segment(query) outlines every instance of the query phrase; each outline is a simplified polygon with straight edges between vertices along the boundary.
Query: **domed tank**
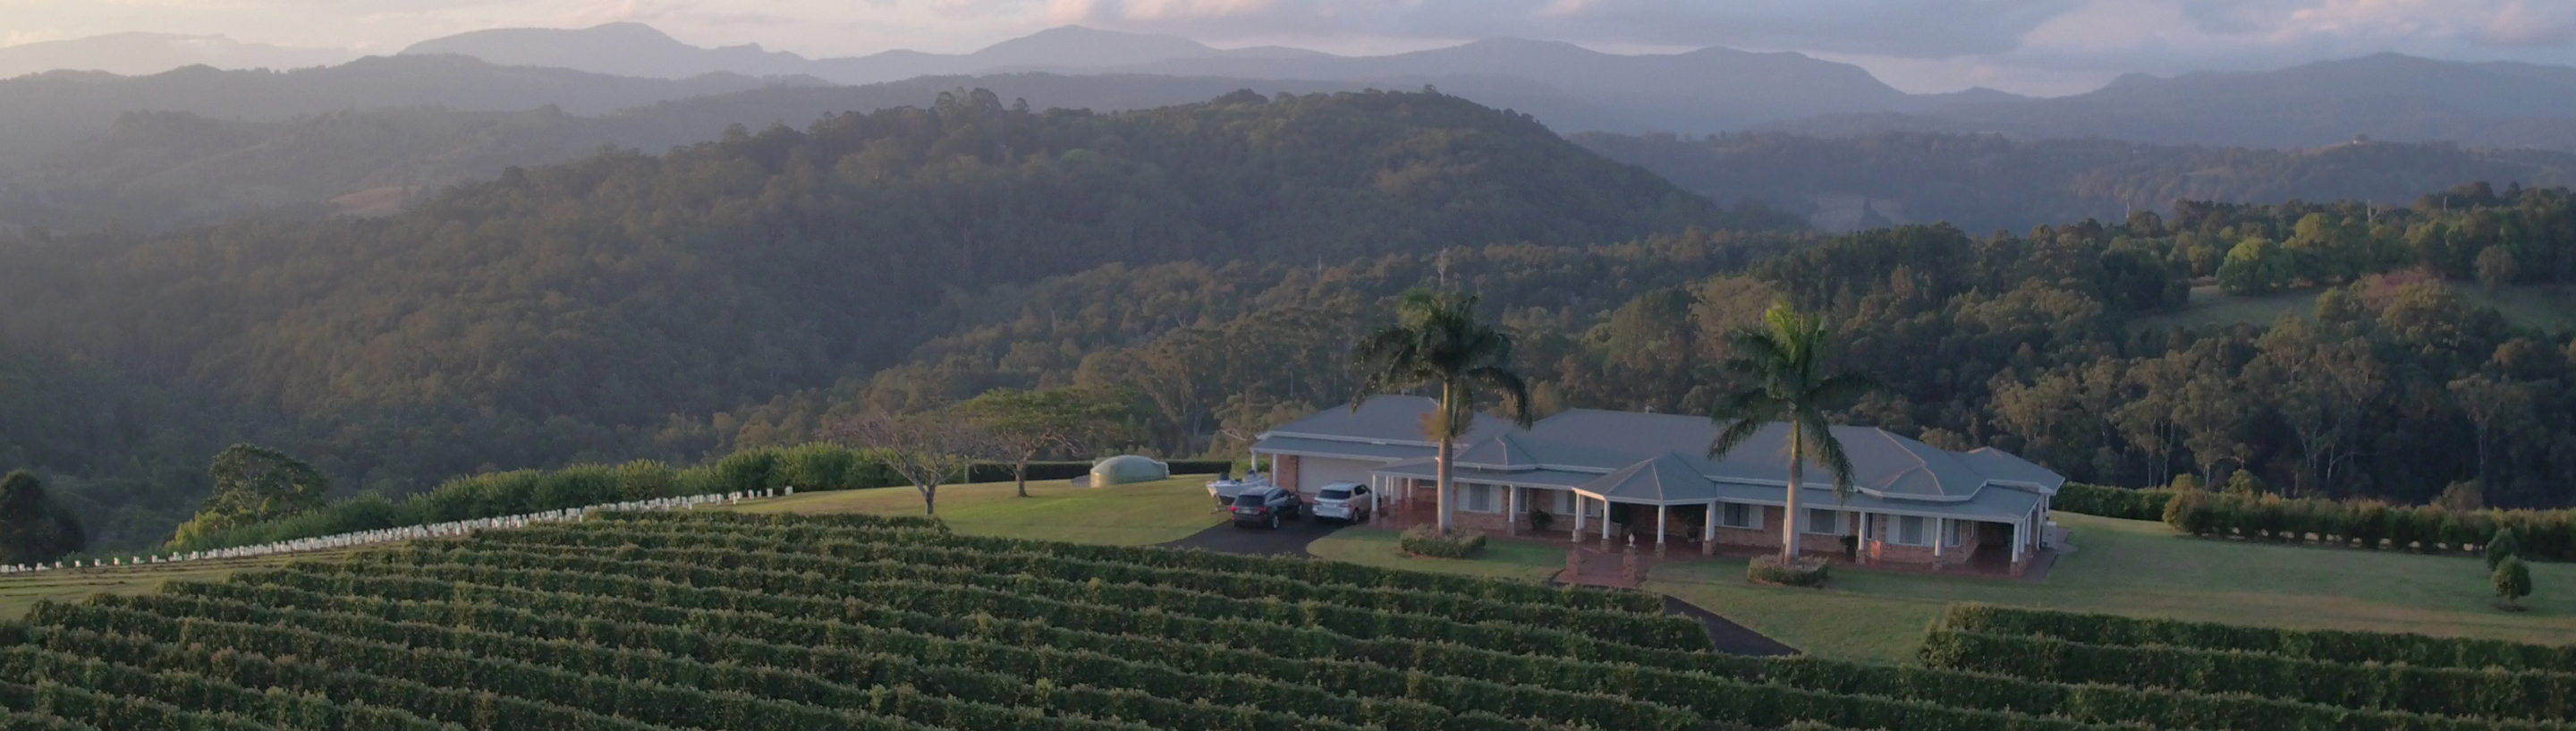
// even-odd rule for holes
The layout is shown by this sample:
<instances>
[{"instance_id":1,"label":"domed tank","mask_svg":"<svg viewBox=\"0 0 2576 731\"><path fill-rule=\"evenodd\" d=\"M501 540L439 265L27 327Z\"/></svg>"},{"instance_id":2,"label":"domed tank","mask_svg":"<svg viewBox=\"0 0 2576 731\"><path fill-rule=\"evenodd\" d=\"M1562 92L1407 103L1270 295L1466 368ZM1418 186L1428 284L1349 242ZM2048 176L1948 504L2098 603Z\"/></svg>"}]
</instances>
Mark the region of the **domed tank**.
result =
<instances>
[{"instance_id":1,"label":"domed tank","mask_svg":"<svg viewBox=\"0 0 2576 731\"><path fill-rule=\"evenodd\" d=\"M1169 467L1166 463L1137 455L1122 455L1098 460L1091 469L1089 485L1095 487L1162 480L1170 478Z\"/></svg>"}]
</instances>

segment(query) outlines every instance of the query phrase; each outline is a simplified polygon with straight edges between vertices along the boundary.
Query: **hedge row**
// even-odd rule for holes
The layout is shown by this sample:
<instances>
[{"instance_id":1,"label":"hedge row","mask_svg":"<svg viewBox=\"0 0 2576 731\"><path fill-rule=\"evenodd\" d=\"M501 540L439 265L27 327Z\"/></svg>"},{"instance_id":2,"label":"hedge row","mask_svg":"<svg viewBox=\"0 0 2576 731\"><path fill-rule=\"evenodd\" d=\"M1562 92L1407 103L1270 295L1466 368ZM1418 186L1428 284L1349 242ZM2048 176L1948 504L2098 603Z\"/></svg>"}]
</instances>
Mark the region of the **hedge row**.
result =
<instances>
[{"instance_id":1,"label":"hedge row","mask_svg":"<svg viewBox=\"0 0 2576 731\"><path fill-rule=\"evenodd\" d=\"M2003 635L2038 635L2091 644L2126 646L2160 645L2218 650L2240 650L2343 663L2378 662L2430 667L2483 668L2576 672L2576 646L2528 644L2497 640L2436 637L2422 634L2324 630L2300 630L1964 604L1949 609L1942 623L1958 630Z\"/></svg>"},{"instance_id":2,"label":"hedge row","mask_svg":"<svg viewBox=\"0 0 2576 731\"><path fill-rule=\"evenodd\" d=\"M907 586L903 600L925 605L978 600L964 597L996 592L1029 598L1047 597L1076 598L1135 611L1149 608L1207 618L1229 617L1328 628L1356 637L1401 636L1449 640L1538 654L1563 654L1564 648L1606 645L1666 650L1707 649L1705 630L1693 625L1696 639L1663 632L1626 637L1615 627L1560 628L1459 621L1440 616L1360 608L1314 601L1246 600L1169 587L986 574L969 569L890 562L861 562L799 554L749 553L720 558L704 553L689 555L691 559L726 561L725 567L661 559L641 549L615 556L592 554L559 555L512 550L473 549L449 546L417 546L370 556L367 560L443 576L474 576L479 569L541 568L592 575L667 579L681 584L839 597L865 597L897 584Z\"/></svg>"},{"instance_id":3,"label":"hedge row","mask_svg":"<svg viewBox=\"0 0 2576 731\"><path fill-rule=\"evenodd\" d=\"M166 703L146 698L119 695L46 680L30 683L0 681L0 707L31 709L30 713L42 718L60 718L69 728L94 729L102 726L113 731L132 729L168 729L174 731L275 731L276 727L226 714L192 712Z\"/></svg>"},{"instance_id":4,"label":"hedge row","mask_svg":"<svg viewBox=\"0 0 2576 731\"><path fill-rule=\"evenodd\" d=\"M931 537L907 533L888 535L878 526L844 515L754 514L725 511L608 513L597 518L606 522L677 524L708 532L749 525L802 529L778 535L794 540L836 538L858 541L893 540L989 551L1029 550L1076 558L1123 562L1155 567L1191 568L1251 575L1283 576L1321 584L1404 587L1516 602L1560 604L1564 606L1655 613L1662 611L1662 597L1653 594L1580 587L1554 587L1496 579L1388 569L1344 562L1144 547L1130 547L950 534Z\"/></svg>"},{"instance_id":5,"label":"hedge row","mask_svg":"<svg viewBox=\"0 0 2576 731\"><path fill-rule=\"evenodd\" d=\"M95 727L60 717L41 713L11 710L13 711L0 711L0 731L95 731ZM30 694L34 690L29 688Z\"/></svg>"},{"instance_id":6,"label":"hedge row","mask_svg":"<svg viewBox=\"0 0 2576 731\"><path fill-rule=\"evenodd\" d=\"M910 484L885 466L883 458L874 452L824 442L787 447L762 447L739 451L706 465L682 468L647 459L615 465L579 464L552 470L518 470L457 477L398 501L371 493L335 502L319 510L169 544L168 550L187 551L248 545L351 532L528 513L642 499L793 487L801 491L896 487ZM1031 464L1031 479L1064 479L1089 472L1090 462L1048 462ZM1220 460L1182 460L1169 463L1175 474L1215 473L1229 469L1232 463ZM970 482L1011 480L1011 465L987 463L970 468Z\"/></svg>"},{"instance_id":7,"label":"hedge row","mask_svg":"<svg viewBox=\"0 0 2576 731\"><path fill-rule=\"evenodd\" d=\"M2062 485L2050 502L2050 510L2132 520L2161 521L2174 491L2167 488L2147 488L2137 489L2069 482Z\"/></svg>"},{"instance_id":8,"label":"hedge row","mask_svg":"<svg viewBox=\"0 0 2576 731\"><path fill-rule=\"evenodd\" d=\"M1548 626L1632 625L1636 633L1655 631L1646 625L1670 625L1662 630L1684 637L1705 636L1694 621L1664 614L1568 607L1551 603L1502 602L1467 595L1402 587L1321 584L1274 575L1148 566L1125 562L1077 558L1024 550L1000 551L955 548L919 542L859 542L835 538L794 538L744 531L717 534L679 530L654 531L592 526L553 526L477 537L471 544L521 549L584 550L627 548L700 552L796 552L861 561L891 561L970 569L993 574L1025 574L1068 580L1162 585L1245 599L1269 597L1287 601L1315 600L1350 606L1439 615L1470 622L1494 620Z\"/></svg>"},{"instance_id":9,"label":"hedge row","mask_svg":"<svg viewBox=\"0 0 2576 731\"><path fill-rule=\"evenodd\" d=\"M1500 709L1515 715L1576 720L1637 717L1652 725L1662 704L1557 690L1543 684L1489 681L1394 663L1450 644L1354 640L1318 630L1104 612L1092 615L1115 625L1107 631L975 612L919 612L853 602L643 584L610 594L570 594L539 588L566 577L558 572L532 572L517 586L452 582L408 576L314 575L256 577L267 584L246 590L234 585L180 585L179 593L229 596L252 602L433 622L517 623L527 631L597 638L610 631L602 623L629 623L656 632L661 651L684 654L710 634L758 638L781 643L935 652L948 640L978 658L1048 657L1040 653L1091 653L1193 673L1242 673L1317 686L1337 693L1389 701L1420 697L1451 708ZM1484 663L1457 667L1477 673L1508 663L1561 662L1553 659L1480 651ZM1235 635L1237 644L1214 644L1201 637ZM1249 631L1226 632L1230 624Z\"/></svg>"},{"instance_id":10,"label":"hedge row","mask_svg":"<svg viewBox=\"0 0 2576 731\"><path fill-rule=\"evenodd\" d=\"M56 621L67 627L116 630L183 646L201 645L268 655L328 658L337 664L441 686L544 690L541 679L557 672L583 674L633 683L691 687L827 708L877 708L886 689L907 686L925 695L922 709L937 717L975 715L1000 707L1046 707L1063 721L1054 728L1110 728L1083 718L1117 718L1152 728L1239 731L1358 731L1358 725L1235 706L1184 702L1131 689L1103 689L1086 684L1037 683L968 666L931 664L896 655L833 651L748 642L731 643L719 661L596 644L582 640L546 639L420 623L397 623L373 618L276 612L236 602L196 599L140 605L109 601ZM172 616L150 609L205 612ZM1460 726L1464 729L1508 729L1512 726Z\"/></svg>"},{"instance_id":11,"label":"hedge row","mask_svg":"<svg viewBox=\"0 0 2576 731\"><path fill-rule=\"evenodd\" d=\"M2564 729L2556 724L2482 722L2405 713L2359 711L2239 695L2201 695L2103 685L2081 686L2034 682L1998 675L1805 659L1779 660L1707 655L1715 674L1617 664L1505 655L1465 647L1416 644L1410 647L1357 647L1371 661L1427 672L1672 701L1718 718L1781 720L1756 714L1761 694L1795 690L1842 698L1823 703L1922 713L1907 704L1932 703L1960 708L2061 716L2092 723L2193 721L2192 727L2274 731L2342 729ZM1143 653L1144 658L1206 658L1198 672L1259 669L1260 674L1286 678L1319 678L1311 665L1242 657L1239 650L1160 643L1130 649L1137 638L1106 642L1066 637L1062 628L1046 628L1047 634L1014 637L1024 643L1051 646L1104 646ZM538 595L490 595L443 588L408 592L517 606L542 606L568 616L616 616L708 631L706 617L643 613L595 603L564 604ZM735 622L774 623L780 620L729 617L726 632L773 635L781 641L848 643L854 635L810 630L778 636L775 629L744 631ZM922 626L931 615L895 618L874 614L852 619L870 625ZM1334 644L1291 642L1251 643L1264 648L1333 647ZM800 617L830 611L828 604L805 610L782 608ZM1362 676L1360 670L1326 671L1323 677ZM1878 718L1877 725L1889 725L1889 717L1843 716L1842 720ZM1993 719L1972 717L1961 722L1972 728ZM262 597L262 603L282 602L279 597ZM882 630L841 630L861 635Z\"/></svg>"},{"instance_id":12,"label":"hedge row","mask_svg":"<svg viewBox=\"0 0 2576 731\"><path fill-rule=\"evenodd\" d=\"M2452 511L2436 506L2393 506L2373 501L2346 502L2320 499L2289 499L2274 495L2250 496L2204 491L2189 491L2175 495L2162 518L2176 529L2196 535L2237 536L2295 542L2312 540L2376 549L2383 546L2424 551L2465 551L2488 542L2499 529L2511 528L2522 547L2518 554L2527 560L2576 561L2576 510L2502 510Z\"/></svg>"},{"instance_id":13,"label":"hedge row","mask_svg":"<svg viewBox=\"0 0 2576 731\"><path fill-rule=\"evenodd\" d=\"M1407 693L1436 692L1453 699L1443 704L1470 704L1535 711L1576 706L1563 699L1602 697L1545 690L1544 697L1530 695L1550 683L1581 682L1639 697L1670 700L1719 720L1769 727L1801 720L1829 719L1841 725L1941 729L2006 729L2074 731L2108 726L2001 711L1954 708L1927 701L1829 693L1775 684L1750 683L1702 673L1642 673L1639 666L1593 664L1523 657L1519 663L1486 663L1483 672L1505 671L1517 676L1508 682L1473 681L1483 691L1466 693L1438 689L1460 681L1422 673L1386 670L1368 674L1364 667L1286 669L1270 663L1258 666L1281 677L1295 677L1310 681L1352 673L1363 681L1339 681L1349 689L1395 688ZM1647 728L1636 723L1603 720L1592 723L1598 728ZM456 595L457 588L409 590L430 595ZM852 638L850 634L806 640L838 643ZM707 628L695 621L682 624L704 632ZM1688 725L1697 726L1698 716L1686 716ZM1572 666L1591 666L1577 673L1567 670Z\"/></svg>"},{"instance_id":14,"label":"hedge row","mask_svg":"<svg viewBox=\"0 0 2576 731\"><path fill-rule=\"evenodd\" d=\"M352 615L384 622L421 623L650 650L713 661L746 657L741 642L775 643L789 647L892 654L935 664L973 664L1036 681L1047 676L1076 677L1103 687L1148 689L1170 697L1207 698L1222 705L1276 705L1318 716L1390 728L1487 728L1517 726L1481 709L1452 709L1400 695L1408 686L1401 675L1386 677L1387 670L1336 661L1285 666L1250 650L1164 641L1149 644L1188 652L1178 656L1114 646L1101 650L983 639L987 621L932 623L956 634L947 635L821 619L791 618L756 612L696 609L677 612L634 600L457 584L459 595L509 595L514 604L400 600L311 592L289 587L234 584L190 584L171 597L223 600L271 610L257 615L237 609L228 617L332 624L357 622ZM931 616L917 613L894 621L918 625ZM1231 662L1210 662L1211 655L1232 655ZM1281 677L1328 681L1302 684ZM764 654L790 651L759 646ZM1573 708L1571 704L1553 704L1556 712ZM153 611L170 614L169 606L152 606Z\"/></svg>"},{"instance_id":15,"label":"hedge row","mask_svg":"<svg viewBox=\"0 0 2576 731\"><path fill-rule=\"evenodd\" d=\"M1937 626L1926 635L1921 657L1927 665L2065 682L2128 684L2206 693L2242 693L2360 709L2402 710L2430 714L2564 721L2576 710L2576 674L2326 662L2261 653L2158 646L2128 647L2085 644L2047 637L1998 635Z\"/></svg>"},{"instance_id":16,"label":"hedge row","mask_svg":"<svg viewBox=\"0 0 2576 731\"><path fill-rule=\"evenodd\" d=\"M49 632L44 639L82 663L215 678L242 685L323 692L334 697L358 696L375 703L405 703L419 715L494 729L554 728L535 714L502 722L483 708L495 697L518 697L533 709L592 713L602 729L650 724L682 728L823 728L871 731L925 731L939 728L1008 731L1152 731L1150 726L1124 721L1047 715L1037 710L935 696L905 685L882 685L832 697L833 707L698 686L739 685L757 679L779 684L770 692L823 693L833 689L796 680L791 674L767 669L706 668L704 672L643 681L447 651L412 650L388 644L377 662L363 664L364 672L339 670L330 653L314 659L161 641L122 632L169 633L170 627L120 626L121 634L107 635L85 630ZM75 622L116 609L105 602L60 610L47 618ZM677 670L664 658L646 658L629 668L640 673ZM432 690L420 699L404 699L388 692L403 685ZM141 621L130 612L107 621L130 623ZM441 702L450 696L462 696L464 704Z\"/></svg>"}]
</instances>

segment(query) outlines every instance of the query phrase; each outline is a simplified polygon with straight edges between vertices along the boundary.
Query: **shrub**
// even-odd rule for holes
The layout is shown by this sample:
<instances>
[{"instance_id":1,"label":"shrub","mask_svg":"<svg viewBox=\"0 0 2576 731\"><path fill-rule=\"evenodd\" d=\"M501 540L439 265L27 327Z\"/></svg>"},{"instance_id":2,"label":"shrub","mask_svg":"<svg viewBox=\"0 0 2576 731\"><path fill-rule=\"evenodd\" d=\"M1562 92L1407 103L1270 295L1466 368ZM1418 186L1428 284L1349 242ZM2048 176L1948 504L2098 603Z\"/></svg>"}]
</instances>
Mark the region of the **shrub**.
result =
<instances>
[{"instance_id":1,"label":"shrub","mask_svg":"<svg viewBox=\"0 0 2576 731\"><path fill-rule=\"evenodd\" d=\"M2052 637L2082 643L2112 646L2159 646L2258 653L2344 663L2401 663L2418 667L2487 668L2557 671L2576 670L2576 646L2522 643L2495 640L2347 630L2303 630L1972 604L1954 604L1940 621L1944 627L1977 633Z\"/></svg>"},{"instance_id":2,"label":"shrub","mask_svg":"<svg viewBox=\"0 0 2576 731\"><path fill-rule=\"evenodd\" d=\"M2289 541L2305 540L2307 533L2337 543L2359 540L2372 547L2384 539L2397 548L2464 551L2473 546L2509 543L2510 553L2526 560L2559 561L2576 560L2576 512L2567 509L2454 511L2432 505L2396 507L2375 502L2284 498L2277 495L2242 495L2203 491L2177 492L2163 509L2164 523L2192 535L2231 535Z\"/></svg>"},{"instance_id":3,"label":"shrub","mask_svg":"<svg viewBox=\"0 0 2576 731\"><path fill-rule=\"evenodd\" d=\"M2532 583L2527 565L2518 557L2507 555L2496 566L2490 578L2496 593L2508 608L2519 609L2518 601L2532 592Z\"/></svg>"},{"instance_id":4,"label":"shrub","mask_svg":"<svg viewBox=\"0 0 2576 731\"><path fill-rule=\"evenodd\" d=\"M1444 536L1435 527L1424 525L1407 529L1399 539L1399 549L1418 556L1439 558L1462 559L1471 557L1483 549L1487 538L1479 531L1466 531Z\"/></svg>"},{"instance_id":5,"label":"shrub","mask_svg":"<svg viewBox=\"0 0 2576 731\"><path fill-rule=\"evenodd\" d=\"M2161 488L2133 489L2071 482L2063 485L2050 503L2053 510L2132 520L2161 520L2177 490Z\"/></svg>"},{"instance_id":6,"label":"shrub","mask_svg":"<svg viewBox=\"0 0 2576 731\"><path fill-rule=\"evenodd\" d=\"M1766 554L1755 558L1748 563L1748 579L1758 583L1786 586L1809 587L1821 587L1828 578L1830 562L1822 557L1801 556L1794 563L1783 565L1778 556Z\"/></svg>"},{"instance_id":7,"label":"shrub","mask_svg":"<svg viewBox=\"0 0 2576 731\"><path fill-rule=\"evenodd\" d=\"M2489 569L2494 570L2507 559L2515 557L2521 549L2514 533L2510 528L2497 530L2484 546L2483 557Z\"/></svg>"}]
</instances>

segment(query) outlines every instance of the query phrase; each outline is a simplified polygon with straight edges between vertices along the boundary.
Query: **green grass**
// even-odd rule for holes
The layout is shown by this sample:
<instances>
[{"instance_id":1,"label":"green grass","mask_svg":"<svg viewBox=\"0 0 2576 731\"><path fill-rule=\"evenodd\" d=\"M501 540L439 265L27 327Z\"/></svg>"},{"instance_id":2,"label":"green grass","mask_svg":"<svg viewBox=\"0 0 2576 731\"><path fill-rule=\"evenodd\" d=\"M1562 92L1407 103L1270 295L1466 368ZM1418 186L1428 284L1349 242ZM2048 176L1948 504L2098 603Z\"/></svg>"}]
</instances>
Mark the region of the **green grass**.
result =
<instances>
[{"instance_id":1,"label":"green grass","mask_svg":"<svg viewBox=\"0 0 2576 731\"><path fill-rule=\"evenodd\" d=\"M2283 312L2313 313L2315 300L2322 290L2315 288L2293 290L2264 295L2227 295L2211 284L2192 287L2189 304L2174 312L2132 319L2131 327L2200 326L2233 323L2270 324ZM2576 330L2576 290L2552 285L2509 286L2493 292L2472 283L2451 283L2454 288L2468 304L2495 308L2512 324L2550 332Z\"/></svg>"},{"instance_id":2,"label":"green grass","mask_svg":"<svg viewBox=\"0 0 2576 731\"><path fill-rule=\"evenodd\" d=\"M1094 489L1074 488L1065 480L1031 481L1028 498L1018 498L1012 482L953 484L939 488L936 515L959 532L1005 537L1121 545L1147 545L1179 539L1224 521L1205 488L1209 476L1200 475ZM887 515L924 515L924 504L918 491L909 487L871 489L807 493L735 506L747 512L789 512L813 514L864 513Z\"/></svg>"},{"instance_id":3,"label":"green grass","mask_svg":"<svg viewBox=\"0 0 2576 731\"><path fill-rule=\"evenodd\" d=\"M99 568L69 569L0 577L0 619L21 619L39 601L69 602L98 594L135 595L150 592L166 582L176 580L215 581L241 570L277 567L296 560L327 559L347 555L356 548L285 555Z\"/></svg>"},{"instance_id":4,"label":"green grass","mask_svg":"<svg viewBox=\"0 0 2576 731\"><path fill-rule=\"evenodd\" d=\"M2537 591L2520 614L2494 610L2483 564L2473 558L2262 544L2180 537L2159 523L2058 513L2056 519L2071 530L2076 553L2062 557L2043 582L1890 572L1842 571L1823 591L1745 585L1741 560L1676 563L1658 567L1647 588L1671 593L1801 649L1821 655L1884 661L1910 660L1924 627L1950 602L1971 601L2140 616L2302 628L2396 631L2562 644L2576 635L2576 564L2532 564Z\"/></svg>"},{"instance_id":5,"label":"green grass","mask_svg":"<svg viewBox=\"0 0 2576 731\"><path fill-rule=\"evenodd\" d=\"M1320 558L1394 569L1426 571L1542 582L1564 569L1566 549L1562 544L1504 538L1490 538L1481 554L1469 559L1420 558L1403 554L1397 547L1399 532L1381 528L1354 527L1336 532L1309 545L1309 552Z\"/></svg>"}]
</instances>

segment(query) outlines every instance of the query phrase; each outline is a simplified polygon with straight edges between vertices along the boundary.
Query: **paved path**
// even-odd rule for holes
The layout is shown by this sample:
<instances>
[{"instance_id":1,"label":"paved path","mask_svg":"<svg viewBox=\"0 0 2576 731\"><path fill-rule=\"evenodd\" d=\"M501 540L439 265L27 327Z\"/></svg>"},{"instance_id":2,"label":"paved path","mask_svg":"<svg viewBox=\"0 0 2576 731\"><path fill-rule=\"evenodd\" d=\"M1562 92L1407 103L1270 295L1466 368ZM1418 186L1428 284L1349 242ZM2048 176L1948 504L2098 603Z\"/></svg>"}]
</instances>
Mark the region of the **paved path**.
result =
<instances>
[{"instance_id":1,"label":"paved path","mask_svg":"<svg viewBox=\"0 0 2576 731\"><path fill-rule=\"evenodd\" d=\"M1310 517L1284 523L1278 531L1262 528L1237 528L1230 522L1220 524L1183 539L1160 544L1165 547L1201 549L1239 554L1313 556L1306 549L1310 543L1345 527L1339 523L1321 524ZM1716 651L1749 655L1792 655L1799 651L1705 609L1665 594L1663 598L1666 613L1683 616L1700 622L1707 630ZM1616 566L1617 557L1605 554L1603 558L1588 562Z\"/></svg>"},{"instance_id":2,"label":"paved path","mask_svg":"<svg viewBox=\"0 0 2576 731\"><path fill-rule=\"evenodd\" d=\"M1310 516L1301 515L1298 519L1284 521L1279 529L1257 528L1238 528L1229 520L1182 539L1160 544L1165 547L1192 548L1239 554L1313 556L1306 550L1309 544L1344 527L1341 523L1317 521Z\"/></svg>"}]
</instances>

